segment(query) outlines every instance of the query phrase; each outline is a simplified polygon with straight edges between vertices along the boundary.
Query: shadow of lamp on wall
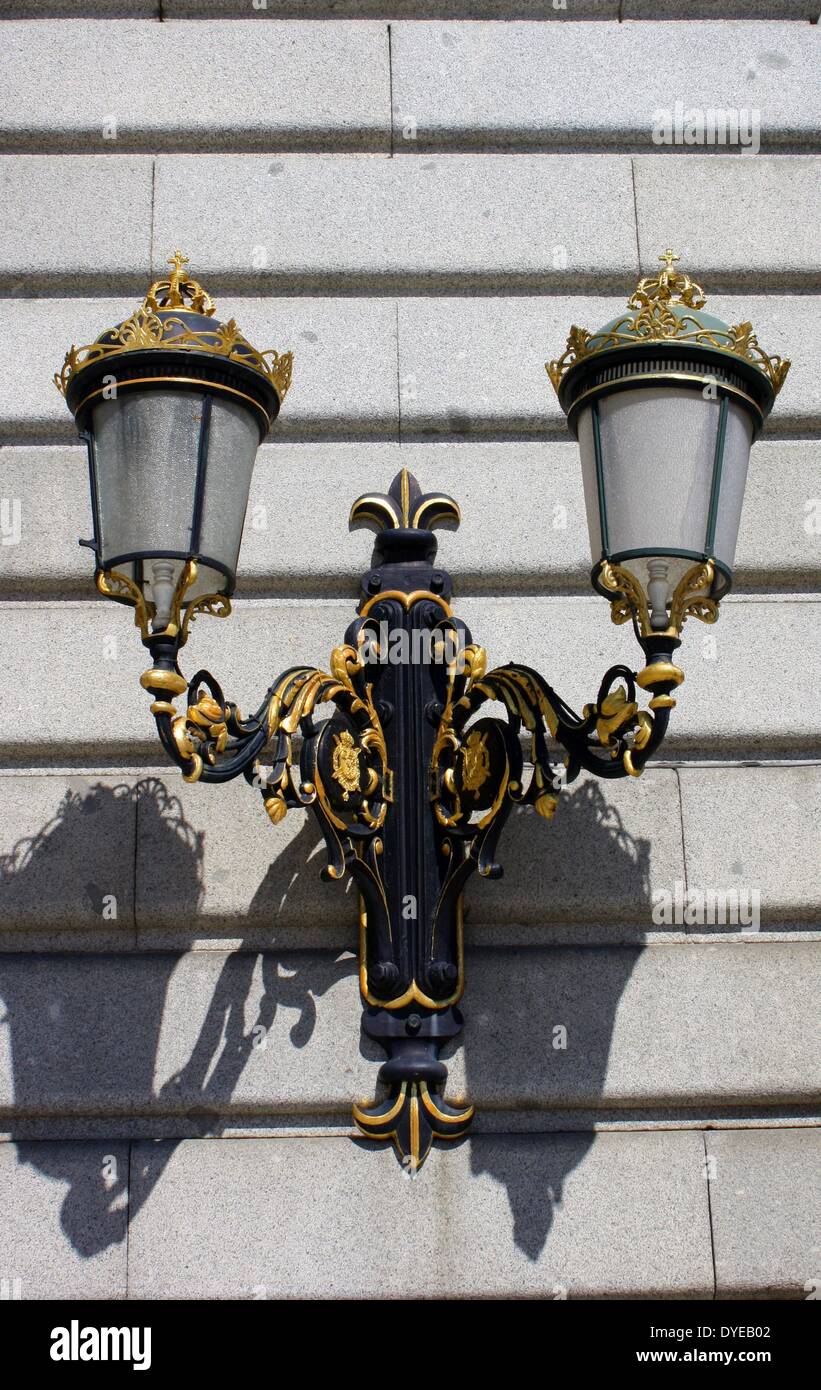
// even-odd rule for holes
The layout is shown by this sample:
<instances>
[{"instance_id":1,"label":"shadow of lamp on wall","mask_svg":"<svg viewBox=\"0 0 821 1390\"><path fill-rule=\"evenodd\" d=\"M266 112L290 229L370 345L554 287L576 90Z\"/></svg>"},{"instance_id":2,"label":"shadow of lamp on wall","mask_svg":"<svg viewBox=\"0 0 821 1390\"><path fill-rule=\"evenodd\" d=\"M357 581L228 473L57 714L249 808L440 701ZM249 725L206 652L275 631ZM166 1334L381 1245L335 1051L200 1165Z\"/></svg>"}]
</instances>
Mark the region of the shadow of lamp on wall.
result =
<instances>
[{"instance_id":1,"label":"shadow of lamp on wall","mask_svg":"<svg viewBox=\"0 0 821 1390\"><path fill-rule=\"evenodd\" d=\"M731 327L704 311L705 297L668 250L656 275L641 280L622 314L594 334L573 326L564 353L546 367L579 444L596 590L609 600L614 623L631 621L645 661L638 673L621 664L605 672L594 701L577 715L534 669L513 663L487 671L486 655L451 608L452 580L436 563L434 528L455 529L460 519L454 499L422 490L404 468L386 491L357 498L349 522L377 533L371 568L363 577L358 612L324 670L294 666L272 682L254 715L244 718L207 670L185 679L177 662L196 615L229 616L253 463L291 385L292 355L253 349L232 320L222 325L209 294L188 274L180 251L131 317L82 349L71 347L56 378L88 449L92 507L96 586L103 595L131 606L152 664L142 677L163 748L188 781L221 782L243 775L275 824L296 807L313 811L325 839L330 879L352 875L360 896L360 977L365 1033L389 1054L379 1074L390 1090L384 1103L353 1108L356 1123L367 1138L390 1139L414 1169L424 1160L433 1138L457 1138L467 1131L473 1108L455 1108L443 1098L446 1069L438 1054L462 1031L463 959L462 893L471 874L497 878L496 841L513 806L529 804L549 820L563 787L585 769L603 778L639 776L664 737L683 673L672 659L688 615L713 623L729 586L750 450L790 365L761 351L749 322Z\"/></svg>"}]
</instances>

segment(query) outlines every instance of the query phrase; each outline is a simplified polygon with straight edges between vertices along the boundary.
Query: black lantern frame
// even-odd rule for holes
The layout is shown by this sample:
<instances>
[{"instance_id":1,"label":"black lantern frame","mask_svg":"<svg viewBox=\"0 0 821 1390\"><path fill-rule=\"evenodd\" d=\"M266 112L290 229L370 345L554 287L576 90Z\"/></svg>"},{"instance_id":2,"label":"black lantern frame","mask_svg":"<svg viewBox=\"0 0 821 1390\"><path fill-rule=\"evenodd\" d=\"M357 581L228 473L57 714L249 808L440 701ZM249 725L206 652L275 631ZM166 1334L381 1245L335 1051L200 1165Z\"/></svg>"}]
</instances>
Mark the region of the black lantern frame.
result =
<instances>
[{"instance_id":1,"label":"black lantern frame","mask_svg":"<svg viewBox=\"0 0 821 1390\"><path fill-rule=\"evenodd\" d=\"M95 582L101 594L137 609L136 621L144 632L153 616L153 605L144 598L144 562L165 559L183 564L172 603L172 623L179 627L193 607L229 612L237 575L225 563L201 551L201 533L208 476L208 461L213 402L217 397L243 404L254 415L262 444L278 414L291 381L292 355L258 351L242 336L233 320L225 325L214 318L213 300L184 270L187 260L178 250L170 260L172 273L152 284L141 306L130 319L103 333L90 347L69 349L61 372L55 376L87 449L93 532L92 538L79 541L95 553ZM196 448L196 468L186 549L133 549L110 555L105 554L93 412L98 402L138 392L166 392L189 392L202 404ZM225 577L217 592L192 598L189 594L201 565ZM130 576L121 570L134 566Z\"/></svg>"},{"instance_id":2,"label":"black lantern frame","mask_svg":"<svg viewBox=\"0 0 821 1390\"><path fill-rule=\"evenodd\" d=\"M567 372L559 391L560 404L566 412L570 431L578 439L578 420L583 406L590 405L591 411L602 548L601 559L592 567L591 578L594 588L608 599L613 593L601 584L600 576L604 567L632 559L654 556L688 559L695 563L713 562L714 574L710 597L718 601L732 589L733 570L713 555L721 482L729 400L739 400L753 422L753 443L760 435L766 418L772 409L776 393L767 378L753 365L738 358L730 368L726 353L692 344L664 343L662 355L660 343L637 343L633 346L609 351L580 361ZM656 547L649 549L610 550L600 428L599 403L602 397L622 391L666 384L703 393L706 387L713 389L720 402L708 513L702 550Z\"/></svg>"}]
</instances>

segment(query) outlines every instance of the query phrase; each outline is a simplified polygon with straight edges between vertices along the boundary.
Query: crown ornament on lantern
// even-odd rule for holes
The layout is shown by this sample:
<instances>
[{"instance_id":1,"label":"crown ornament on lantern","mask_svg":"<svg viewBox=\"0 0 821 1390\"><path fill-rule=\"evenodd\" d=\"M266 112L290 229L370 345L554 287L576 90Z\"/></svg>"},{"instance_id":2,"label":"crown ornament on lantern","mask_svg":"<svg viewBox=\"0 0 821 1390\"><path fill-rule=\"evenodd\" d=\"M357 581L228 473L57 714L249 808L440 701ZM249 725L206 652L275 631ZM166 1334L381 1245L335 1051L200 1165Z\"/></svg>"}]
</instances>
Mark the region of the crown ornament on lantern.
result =
<instances>
[{"instance_id":1,"label":"crown ornament on lantern","mask_svg":"<svg viewBox=\"0 0 821 1390\"><path fill-rule=\"evenodd\" d=\"M669 248L658 258L663 264L657 275L641 279L627 302L630 313L621 315L596 332L572 325L565 350L560 357L544 365L555 391L560 394L567 373L580 362L611 351L648 344L674 343L725 353L753 366L766 377L774 396L780 391L790 367L788 360L766 354L759 345L750 321L730 326L711 314L703 312L706 298L700 285L675 267L680 258Z\"/></svg>"},{"instance_id":2,"label":"crown ornament on lantern","mask_svg":"<svg viewBox=\"0 0 821 1390\"><path fill-rule=\"evenodd\" d=\"M100 334L93 344L80 347L70 346L61 369L53 378L63 396L79 373L99 361L145 350L170 350L197 354L206 353L230 359L260 373L275 390L281 405L291 384L293 356L290 352L280 353L272 349L261 351L253 347L240 331L234 319L223 324L214 319L215 305L210 295L184 268L190 261L177 249L168 261L172 271L151 284L141 305L129 318Z\"/></svg>"},{"instance_id":3,"label":"crown ornament on lantern","mask_svg":"<svg viewBox=\"0 0 821 1390\"><path fill-rule=\"evenodd\" d=\"M190 264L189 259L178 249L166 262L173 267L170 275L152 282L144 301L144 306L156 312L160 309L176 309L189 307L195 312L211 317L215 311L215 304L211 297L195 279L183 273L183 266Z\"/></svg>"}]
</instances>

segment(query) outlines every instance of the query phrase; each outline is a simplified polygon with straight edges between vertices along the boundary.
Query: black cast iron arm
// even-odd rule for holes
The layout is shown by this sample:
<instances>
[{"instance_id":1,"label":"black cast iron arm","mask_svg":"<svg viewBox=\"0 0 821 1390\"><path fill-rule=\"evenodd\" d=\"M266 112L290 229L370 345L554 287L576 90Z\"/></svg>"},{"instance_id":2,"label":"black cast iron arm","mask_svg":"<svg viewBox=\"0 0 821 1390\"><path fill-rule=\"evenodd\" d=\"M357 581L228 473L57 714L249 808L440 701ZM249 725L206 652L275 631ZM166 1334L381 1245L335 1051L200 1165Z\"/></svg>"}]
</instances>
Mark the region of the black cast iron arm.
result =
<instances>
[{"instance_id":1,"label":"black cast iron arm","mask_svg":"<svg viewBox=\"0 0 821 1390\"><path fill-rule=\"evenodd\" d=\"M533 770L527 788L512 777L505 794L516 802L534 805L543 816L551 818L561 786L574 780L583 768L604 779L639 775L664 738L675 701L671 692L684 677L669 659L677 640L665 636L644 643L648 663L638 674L622 663L609 668L602 680L596 698L579 716L535 669L513 663L487 671L485 650L467 642L449 667L438 714L439 729L434 751L434 775L439 791L451 802L448 814L439 814L443 824L456 825L474 809L482 809L481 798L471 807L492 768L484 749L494 741L490 724L503 728L502 721L484 719L481 729L470 722L485 703L497 702L505 707L507 732L518 741L524 729L530 740L528 761ZM467 633L459 621L449 617L438 626L462 642ZM650 709L639 710L637 685L651 692ZM566 751L562 766L555 766L550 754L551 741Z\"/></svg>"},{"instance_id":2,"label":"black cast iron arm","mask_svg":"<svg viewBox=\"0 0 821 1390\"><path fill-rule=\"evenodd\" d=\"M312 718L317 706L331 702L337 714L352 724L351 741L381 765L370 768L361 809L365 824L363 834L372 831L381 814L374 811L389 771L379 718L361 649L367 639L367 621L359 619L347 630L345 643L331 653L330 674L313 667L290 667L268 689L256 713L244 719L236 704L225 699L220 683L203 668L187 683L177 662L181 643L178 632L149 634L146 644L152 652L153 665L140 682L154 698L151 706L161 743L170 759L181 769L185 780L221 783L242 775L261 791L269 817L277 824L291 808L309 808L317 798L315 768L311 760L311 742L320 736ZM302 780L296 785L291 773L294 762L293 738L298 731L303 735ZM183 714L178 711L172 698L185 693L188 706ZM264 755L272 770L263 776L260 761ZM345 870L336 853L332 857L340 874ZM342 736L343 755L349 742Z\"/></svg>"}]
</instances>

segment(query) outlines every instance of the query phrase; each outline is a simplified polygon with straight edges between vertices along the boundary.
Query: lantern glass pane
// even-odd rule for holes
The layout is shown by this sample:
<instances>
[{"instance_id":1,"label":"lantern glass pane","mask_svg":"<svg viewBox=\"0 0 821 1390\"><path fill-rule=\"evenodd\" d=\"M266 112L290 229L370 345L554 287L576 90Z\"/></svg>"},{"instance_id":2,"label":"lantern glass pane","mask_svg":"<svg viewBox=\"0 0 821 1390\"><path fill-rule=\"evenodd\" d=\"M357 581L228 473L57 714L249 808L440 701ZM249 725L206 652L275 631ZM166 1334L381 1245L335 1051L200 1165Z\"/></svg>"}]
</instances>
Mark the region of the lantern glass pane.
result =
<instances>
[{"instance_id":1,"label":"lantern glass pane","mask_svg":"<svg viewBox=\"0 0 821 1390\"><path fill-rule=\"evenodd\" d=\"M259 430L256 413L241 404L215 396L213 400L209 436L204 501L200 533L199 553L219 562L235 576L253 467L259 442Z\"/></svg>"},{"instance_id":2,"label":"lantern glass pane","mask_svg":"<svg viewBox=\"0 0 821 1390\"><path fill-rule=\"evenodd\" d=\"M753 423L750 414L740 403L729 398L713 551L714 557L732 569L739 527L753 433Z\"/></svg>"},{"instance_id":3,"label":"lantern glass pane","mask_svg":"<svg viewBox=\"0 0 821 1390\"><path fill-rule=\"evenodd\" d=\"M669 549L704 552L721 400L705 398L700 390L662 385L621 391L602 397L599 402L602 460L609 553L639 550L651 555Z\"/></svg>"},{"instance_id":4,"label":"lantern glass pane","mask_svg":"<svg viewBox=\"0 0 821 1390\"><path fill-rule=\"evenodd\" d=\"M578 424L578 440L580 449L584 496L588 527L591 556L594 564L602 557L603 553L593 426L593 407L589 406L581 411Z\"/></svg>"},{"instance_id":5,"label":"lantern glass pane","mask_svg":"<svg viewBox=\"0 0 821 1390\"><path fill-rule=\"evenodd\" d=\"M190 547L202 399L198 392L148 391L122 392L114 399L101 401L93 408L93 425L103 566L117 556L142 552L175 551L187 556Z\"/></svg>"}]
</instances>

